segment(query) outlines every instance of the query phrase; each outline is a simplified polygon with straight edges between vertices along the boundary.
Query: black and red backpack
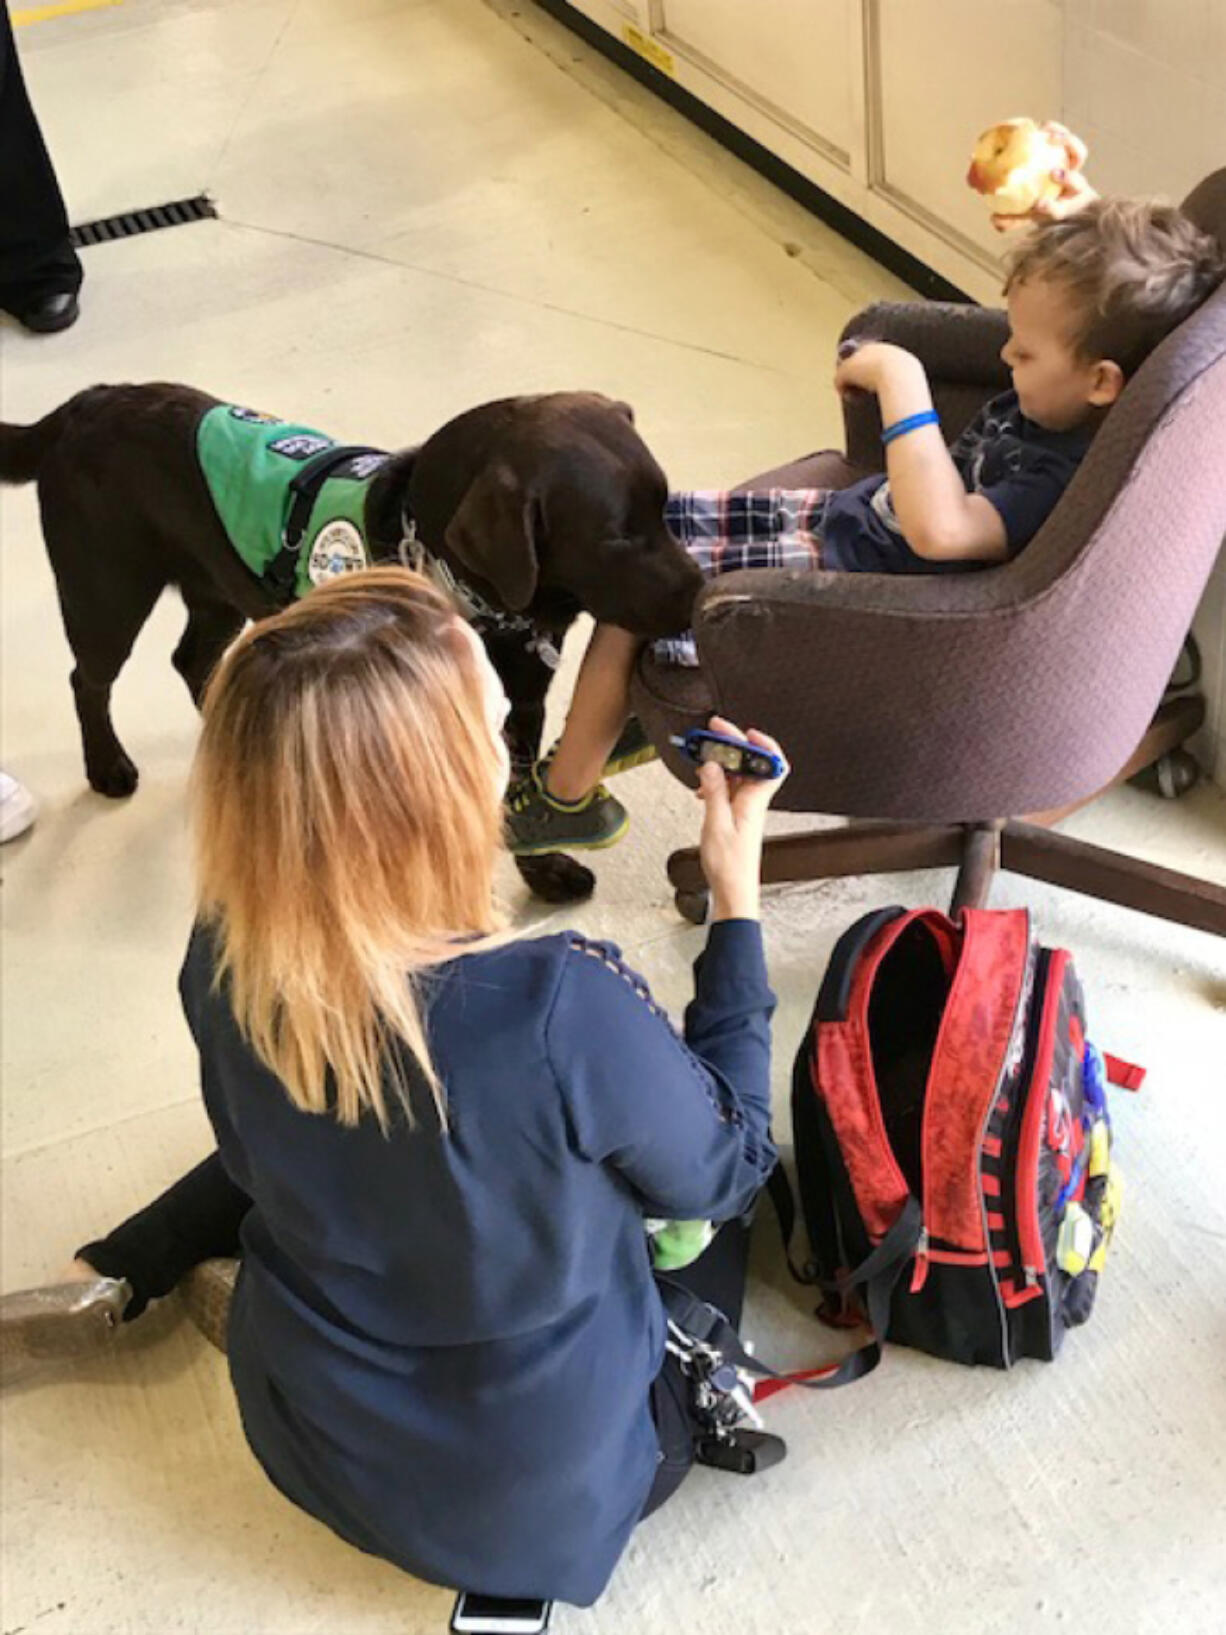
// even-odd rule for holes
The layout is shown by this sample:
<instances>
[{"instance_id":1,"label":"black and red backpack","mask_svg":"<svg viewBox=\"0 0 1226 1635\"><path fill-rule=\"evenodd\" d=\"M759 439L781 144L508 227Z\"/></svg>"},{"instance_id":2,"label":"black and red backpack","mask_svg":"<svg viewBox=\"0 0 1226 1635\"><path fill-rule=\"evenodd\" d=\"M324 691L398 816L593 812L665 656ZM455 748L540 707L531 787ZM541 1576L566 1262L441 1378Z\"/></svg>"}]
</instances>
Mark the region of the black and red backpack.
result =
<instances>
[{"instance_id":1,"label":"black and red backpack","mask_svg":"<svg viewBox=\"0 0 1226 1635\"><path fill-rule=\"evenodd\" d=\"M819 1315L837 1326L868 1320L874 1343L831 1373L838 1384L874 1367L886 1338L960 1362L1008 1367L1022 1357L1053 1359L1066 1329L1088 1318L1119 1203L1120 1180L1112 1161L1106 1079L1137 1088L1143 1073L1099 1052L1087 1039L1083 992L1068 951L1038 946L1025 911L963 911L955 921L935 909L886 908L857 921L836 945L794 1068L792 1110L800 1202L812 1256L801 1275L824 1293ZM790 1237L792 1198L780 1171L771 1188Z\"/></svg>"}]
</instances>

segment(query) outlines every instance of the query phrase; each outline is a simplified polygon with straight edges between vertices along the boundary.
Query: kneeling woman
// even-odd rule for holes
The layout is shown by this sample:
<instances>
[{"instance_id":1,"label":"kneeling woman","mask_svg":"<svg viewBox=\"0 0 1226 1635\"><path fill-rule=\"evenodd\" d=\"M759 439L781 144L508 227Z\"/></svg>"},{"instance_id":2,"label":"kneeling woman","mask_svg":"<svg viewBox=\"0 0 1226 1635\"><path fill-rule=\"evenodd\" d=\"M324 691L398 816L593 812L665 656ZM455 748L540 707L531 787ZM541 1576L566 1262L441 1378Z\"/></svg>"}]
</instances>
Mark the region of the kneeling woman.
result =
<instances>
[{"instance_id":1,"label":"kneeling woman","mask_svg":"<svg viewBox=\"0 0 1226 1635\"><path fill-rule=\"evenodd\" d=\"M716 912L682 1040L614 950L571 933L510 941L492 900L508 764L500 733L507 703L479 642L434 588L410 572L388 568L338 580L243 635L209 688L193 782L199 913L180 981L218 1151L144 1212L80 1254L96 1272L123 1281L128 1319L209 1255L242 1253L227 1342L244 1429L257 1458L282 1493L352 1543L429 1580L499 1595L595 1601L638 1520L673 1490L693 1458L680 1381L662 1373L666 1324L644 1234L644 1217L729 1220L746 1211L775 1160L768 1132L770 994L756 919L761 832L773 785L730 786L716 766L703 769L703 857Z\"/></svg>"}]
</instances>

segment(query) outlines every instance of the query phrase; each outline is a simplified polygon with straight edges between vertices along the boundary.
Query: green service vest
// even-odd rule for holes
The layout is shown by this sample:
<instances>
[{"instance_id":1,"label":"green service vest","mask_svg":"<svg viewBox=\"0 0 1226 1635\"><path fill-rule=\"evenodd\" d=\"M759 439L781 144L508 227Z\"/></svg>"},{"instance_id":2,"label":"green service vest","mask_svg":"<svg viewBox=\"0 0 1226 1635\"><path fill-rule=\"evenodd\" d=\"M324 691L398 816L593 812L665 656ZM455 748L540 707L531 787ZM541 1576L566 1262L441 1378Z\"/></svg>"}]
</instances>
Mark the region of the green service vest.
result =
<instances>
[{"instance_id":1,"label":"green service vest","mask_svg":"<svg viewBox=\"0 0 1226 1635\"><path fill-rule=\"evenodd\" d=\"M205 413L197 430L197 454L218 516L231 542L248 567L263 581L281 550L293 498L290 485L317 456L339 447L334 440L314 430L237 406L220 404ZM290 594L300 597L325 580L370 565L363 520L369 481L390 456L373 450L354 450L329 472L318 486L299 545Z\"/></svg>"}]
</instances>

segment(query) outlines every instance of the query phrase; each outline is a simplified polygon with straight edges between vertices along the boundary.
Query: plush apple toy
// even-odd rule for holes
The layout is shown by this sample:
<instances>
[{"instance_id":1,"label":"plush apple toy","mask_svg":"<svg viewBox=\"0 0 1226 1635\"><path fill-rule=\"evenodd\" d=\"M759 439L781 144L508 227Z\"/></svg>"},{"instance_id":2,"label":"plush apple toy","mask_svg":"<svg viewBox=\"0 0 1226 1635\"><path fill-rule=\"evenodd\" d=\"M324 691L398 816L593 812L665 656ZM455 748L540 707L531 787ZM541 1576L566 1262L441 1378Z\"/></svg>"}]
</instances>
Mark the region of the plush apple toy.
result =
<instances>
[{"instance_id":1,"label":"plush apple toy","mask_svg":"<svg viewBox=\"0 0 1226 1635\"><path fill-rule=\"evenodd\" d=\"M1088 154L1087 146L1061 124L1049 121L1041 125L1029 118L1013 118L992 126L977 138L967 174L967 184L991 200L993 225L1001 232L1067 213L1095 194L1080 172Z\"/></svg>"}]
</instances>

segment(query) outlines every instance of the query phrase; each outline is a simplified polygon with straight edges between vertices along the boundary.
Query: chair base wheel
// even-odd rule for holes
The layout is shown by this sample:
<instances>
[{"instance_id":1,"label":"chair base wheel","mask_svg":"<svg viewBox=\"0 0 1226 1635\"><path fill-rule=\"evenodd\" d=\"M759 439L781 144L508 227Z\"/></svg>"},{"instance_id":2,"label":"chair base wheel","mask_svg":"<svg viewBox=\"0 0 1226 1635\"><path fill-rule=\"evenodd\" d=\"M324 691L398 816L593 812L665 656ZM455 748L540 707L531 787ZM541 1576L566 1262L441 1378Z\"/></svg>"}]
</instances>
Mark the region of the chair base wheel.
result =
<instances>
[{"instance_id":1,"label":"chair base wheel","mask_svg":"<svg viewBox=\"0 0 1226 1635\"><path fill-rule=\"evenodd\" d=\"M1167 799L1177 799L1195 786L1200 779L1201 769L1195 758L1187 749L1179 747L1160 757L1129 780L1134 786L1146 789Z\"/></svg>"},{"instance_id":2,"label":"chair base wheel","mask_svg":"<svg viewBox=\"0 0 1226 1635\"><path fill-rule=\"evenodd\" d=\"M708 890L702 889L697 891L677 890L674 899L677 910L682 917L693 925L700 926L706 923L710 912L710 894Z\"/></svg>"}]
</instances>

